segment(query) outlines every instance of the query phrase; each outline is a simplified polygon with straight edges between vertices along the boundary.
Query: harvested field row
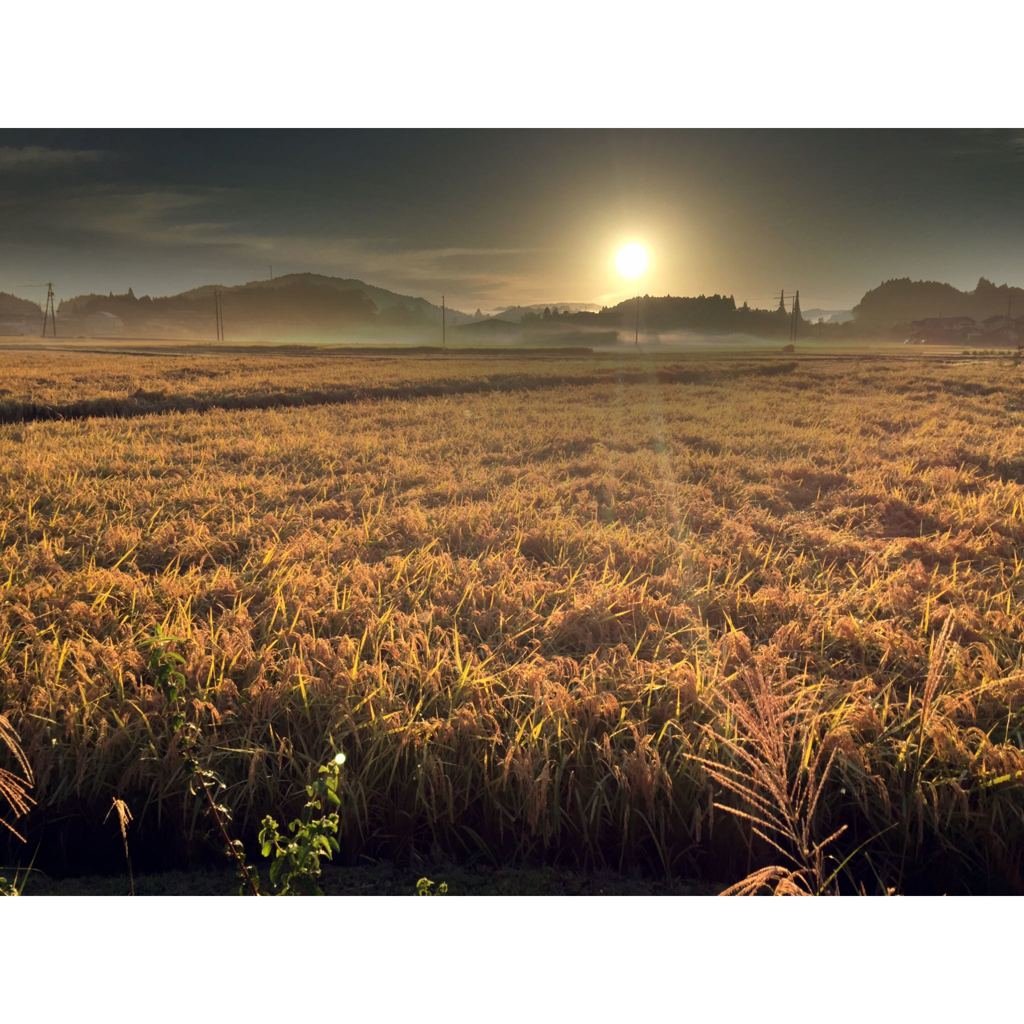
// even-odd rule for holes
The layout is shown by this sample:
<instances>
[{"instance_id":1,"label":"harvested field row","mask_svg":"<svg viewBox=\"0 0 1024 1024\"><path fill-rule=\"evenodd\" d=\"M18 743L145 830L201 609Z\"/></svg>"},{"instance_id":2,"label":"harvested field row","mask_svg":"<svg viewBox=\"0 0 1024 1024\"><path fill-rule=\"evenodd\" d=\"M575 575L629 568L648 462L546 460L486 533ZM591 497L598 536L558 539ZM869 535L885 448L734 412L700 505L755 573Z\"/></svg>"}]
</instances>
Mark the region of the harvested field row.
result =
<instances>
[{"instance_id":1,"label":"harvested field row","mask_svg":"<svg viewBox=\"0 0 1024 1024\"><path fill-rule=\"evenodd\" d=\"M799 362L770 356L711 360L673 355L631 361L599 355L576 355L572 359L550 354L482 357L469 353L446 355L366 355L350 350L318 354L303 350L286 354L272 350L254 358L216 349L183 354L172 348L154 346L149 352L111 354L70 349L5 353L0 381L0 424L102 417L138 417L157 413L284 408L392 398L411 399L485 391L559 387L564 384L595 384L610 378L626 382L659 381L672 384L708 384L757 377L796 375L801 384L835 379L836 361L806 358ZM938 387L995 387L960 383L962 361L935 361ZM814 368L831 367L821 376Z\"/></svg>"}]
</instances>

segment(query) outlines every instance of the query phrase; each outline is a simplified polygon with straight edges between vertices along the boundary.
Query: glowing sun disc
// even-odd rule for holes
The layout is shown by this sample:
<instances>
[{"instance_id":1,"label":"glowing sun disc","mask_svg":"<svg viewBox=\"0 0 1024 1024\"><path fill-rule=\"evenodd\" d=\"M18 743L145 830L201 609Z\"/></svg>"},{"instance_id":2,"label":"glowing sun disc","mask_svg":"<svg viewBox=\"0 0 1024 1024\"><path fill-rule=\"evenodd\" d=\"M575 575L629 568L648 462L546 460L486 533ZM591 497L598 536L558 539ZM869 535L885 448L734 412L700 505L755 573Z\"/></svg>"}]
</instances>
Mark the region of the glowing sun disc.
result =
<instances>
[{"instance_id":1,"label":"glowing sun disc","mask_svg":"<svg viewBox=\"0 0 1024 1024\"><path fill-rule=\"evenodd\" d=\"M647 270L649 263L649 255L645 246L634 242L622 246L617 252L615 258L616 268L621 276L628 279L634 279L639 277Z\"/></svg>"}]
</instances>

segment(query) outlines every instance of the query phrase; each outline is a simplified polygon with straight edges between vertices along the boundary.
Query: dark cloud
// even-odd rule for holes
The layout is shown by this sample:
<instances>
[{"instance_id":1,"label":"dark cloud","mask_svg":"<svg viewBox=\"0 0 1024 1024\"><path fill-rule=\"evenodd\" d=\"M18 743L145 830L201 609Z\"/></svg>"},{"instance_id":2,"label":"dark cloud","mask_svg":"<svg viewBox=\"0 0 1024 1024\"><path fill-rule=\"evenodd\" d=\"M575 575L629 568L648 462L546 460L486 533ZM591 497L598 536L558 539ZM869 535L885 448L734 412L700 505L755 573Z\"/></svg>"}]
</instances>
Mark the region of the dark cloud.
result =
<instances>
[{"instance_id":1,"label":"dark cloud","mask_svg":"<svg viewBox=\"0 0 1024 1024\"><path fill-rule=\"evenodd\" d=\"M30 172L34 174L55 168L62 169L89 164L95 164L110 158L111 154L98 150L56 148L34 145L24 146L0 146L0 175L11 172L25 173Z\"/></svg>"}]
</instances>

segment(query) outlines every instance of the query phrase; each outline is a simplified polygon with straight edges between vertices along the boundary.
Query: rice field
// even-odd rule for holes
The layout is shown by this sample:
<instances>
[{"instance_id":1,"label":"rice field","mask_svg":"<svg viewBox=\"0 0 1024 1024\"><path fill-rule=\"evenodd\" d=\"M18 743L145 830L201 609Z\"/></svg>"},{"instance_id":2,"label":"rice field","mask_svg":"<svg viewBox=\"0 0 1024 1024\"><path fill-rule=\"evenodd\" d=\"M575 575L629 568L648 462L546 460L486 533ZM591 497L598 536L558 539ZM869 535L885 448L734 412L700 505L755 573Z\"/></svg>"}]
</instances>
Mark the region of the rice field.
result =
<instances>
[{"instance_id":1,"label":"rice field","mask_svg":"<svg viewBox=\"0 0 1024 1024\"><path fill-rule=\"evenodd\" d=\"M76 341L45 348L36 343L12 344L7 352L0 349L0 423L106 416L126 417L165 412L277 408L380 398L456 394L518 385L531 381L548 386L594 373L593 358L557 361L543 354L515 356L465 354L454 360L414 349L400 356L339 348L329 356L296 346L275 348L225 347L159 342L126 343L92 351Z\"/></svg>"},{"instance_id":2,"label":"rice field","mask_svg":"<svg viewBox=\"0 0 1024 1024\"><path fill-rule=\"evenodd\" d=\"M205 761L225 779L238 833L251 843L266 812L287 821L317 765L343 750L341 862L453 863L646 873L738 892L1015 892L1024 890L1024 612L1024 396L1020 369L1008 359L768 358L702 359L514 358L182 353L131 355L26 352L4 357L0 386L0 705L31 766L33 807L13 822L29 843L8 842L5 863L31 855L52 872L123 871L121 836L107 814L116 798L131 808L130 844L137 869L218 863L218 847L187 788L159 690L147 673L148 644L158 626L177 639Z\"/></svg>"}]
</instances>

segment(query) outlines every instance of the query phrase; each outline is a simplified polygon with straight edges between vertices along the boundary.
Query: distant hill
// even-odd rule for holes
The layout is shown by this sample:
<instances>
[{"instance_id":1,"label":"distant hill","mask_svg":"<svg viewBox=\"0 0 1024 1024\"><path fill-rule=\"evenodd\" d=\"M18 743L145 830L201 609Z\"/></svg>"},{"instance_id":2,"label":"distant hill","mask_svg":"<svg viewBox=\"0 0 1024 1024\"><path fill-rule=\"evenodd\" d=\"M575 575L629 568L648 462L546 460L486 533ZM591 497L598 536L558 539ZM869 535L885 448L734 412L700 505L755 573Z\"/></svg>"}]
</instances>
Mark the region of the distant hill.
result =
<instances>
[{"instance_id":1,"label":"distant hill","mask_svg":"<svg viewBox=\"0 0 1024 1024\"><path fill-rule=\"evenodd\" d=\"M522 332L519 324L503 318L493 317L473 321L456 326L453 331L454 336L471 338L479 340L518 337Z\"/></svg>"},{"instance_id":2,"label":"distant hill","mask_svg":"<svg viewBox=\"0 0 1024 1024\"><path fill-rule=\"evenodd\" d=\"M686 297L680 296L641 296L639 302L639 329L641 336L666 335L680 331L711 335L743 334L772 338L789 334L790 314L776 311L750 308L747 304L738 307L733 296L715 294ZM617 330L630 340L636 328L638 308L636 299L628 299L614 306L605 307L594 313L582 312L560 318L581 326ZM810 327L802 317L801 324Z\"/></svg>"},{"instance_id":3,"label":"distant hill","mask_svg":"<svg viewBox=\"0 0 1024 1024\"><path fill-rule=\"evenodd\" d=\"M131 289L125 294L87 294L60 302L57 329L62 336L107 336L211 339L215 337L214 292L220 292L226 340L439 344L441 338L441 307L421 297L400 294L360 280L315 274L294 274L227 287L209 284L175 295L162 297L136 296ZM867 292L853 310L804 309L797 336L841 339L886 334L910 337L920 321L967 316L976 322L978 336L987 338L995 328L983 324L992 317L1024 316L1024 288L997 285L982 277L973 291L961 291L950 284L901 278L886 281ZM637 300L628 299L607 308L579 302L507 307L498 317L471 316L459 310L445 310L451 340L545 345L552 338L563 343L601 345L632 339L636 326ZM670 342L679 334L789 338L792 310L760 309L737 305L733 295L716 294L692 296L640 296L639 330L644 339ZM33 302L0 292L0 319L7 333L32 331L42 309Z\"/></svg>"},{"instance_id":4,"label":"distant hill","mask_svg":"<svg viewBox=\"0 0 1024 1024\"><path fill-rule=\"evenodd\" d=\"M42 317L42 308L35 303L5 292L0 292L0 317L12 316L17 317Z\"/></svg>"},{"instance_id":5,"label":"distant hill","mask_svg":"<svg viewBox=\"0 0 1024 1024\"><path fill-rule=\"evenodd\" d=\"M944 317L969 317L980 322L991 316L1006 316L1010 310L1018 314L1024 312L1024 288L996 284L982 277L973 291L962 291L949 284L931 281L913 281L909 278L887 280L867 293L853 309L856 327L870 329L888 329L929 318Z\"/></svg>"},{"instance_id":6,"label":"distant hill","mask_svg":"<svg viewBox=\"0 0 1024 1024\"><path fill-rule=\"evenodd\" d=\"M400 336L419 341L440 334L442 308L420 297L407 296L354 279L344 279L315 274L294 274L235 286L207 285L167 297L136 296L130 288L126 294L84 295L60 302L57 316L68 333L90 334L100 314L111 315L123 324L118 331L126 336L209 337L214 335L214 293L220 291L227 340L254 339L320 341ZM448 309L447 322L453 326L473 319L461 311Z\"/></svg>"},{"instance_id":7,"label":"distant hill","mask_svg":"<svg viewBox=\"0 0 1024 1024\"><path fill-rule=\"evenodd\" d=\"M677 329L720 330L735 330L738 311L733 297L715 294L711 296L702 295L693 297L643 295L640 299L639 310L641 330L665 331ZM632 328L636 320L637 302L631 298L611 307L605 307L592 316L582 313L574 319Z\"/></svg>"},{"instance_id":8,"label":"distant hill","mask_svg":"<svg viewBox=\"0 0 1024 1024\"><path fill-rule=\"evenodd\" d=\"M560 314L584 312L596 312L602 307L592 303L581 303L559 302L527 305L510 306L497 310L495 316L505 321L520 322L524 317L533 314L542 315L546 309L549 314L553 313Z\"/></svg>"},{"instance_id":9,"label":"distant hill","mask_svg":"<svg viewBox=\"0 0 1024 1024\"><path fill-rule=\"evenodd\" d=\"M458 328L458 334L479 341L500 339L527 345L582 345L590 347L606 347L633 341L637 325L638 302L632 298L610 307L597 307L592 304L565 304L590 307L576 310L557 306L509 307L513 313L482 319ZM791 321L788 313L737 306L733 297L717 294L690 297L641 295L639 305L639 333L643 342L661 341L672 344L683 333L712 336L743 335L775 338L788 335ZM821 333L838 325L812 326L802 319L801 323L806 330Z\"/></svg>"},{"instance_id":10,"label":"distant hill","mask_svg":"<svg viewBox=\"0 0 1024 1024\"><path fill-rule=\"evenodd\" d=\"M357 292L372 302L378 312L398 321L426 319L440 323L441 306L422 298L401 294L355 279L348 279L309 273L284 275L267 280L250 282L244 285L221 289L223 294L270 293L281 293L293 296L304 291L314 294L322 301L330 294L348 297ZM468 322L474 318L469 315L449 307L446 311L448 322L454 324ZM210 295L211 285L183 294L187 296L197 292Z\"/></svg>"}]
</instances>

